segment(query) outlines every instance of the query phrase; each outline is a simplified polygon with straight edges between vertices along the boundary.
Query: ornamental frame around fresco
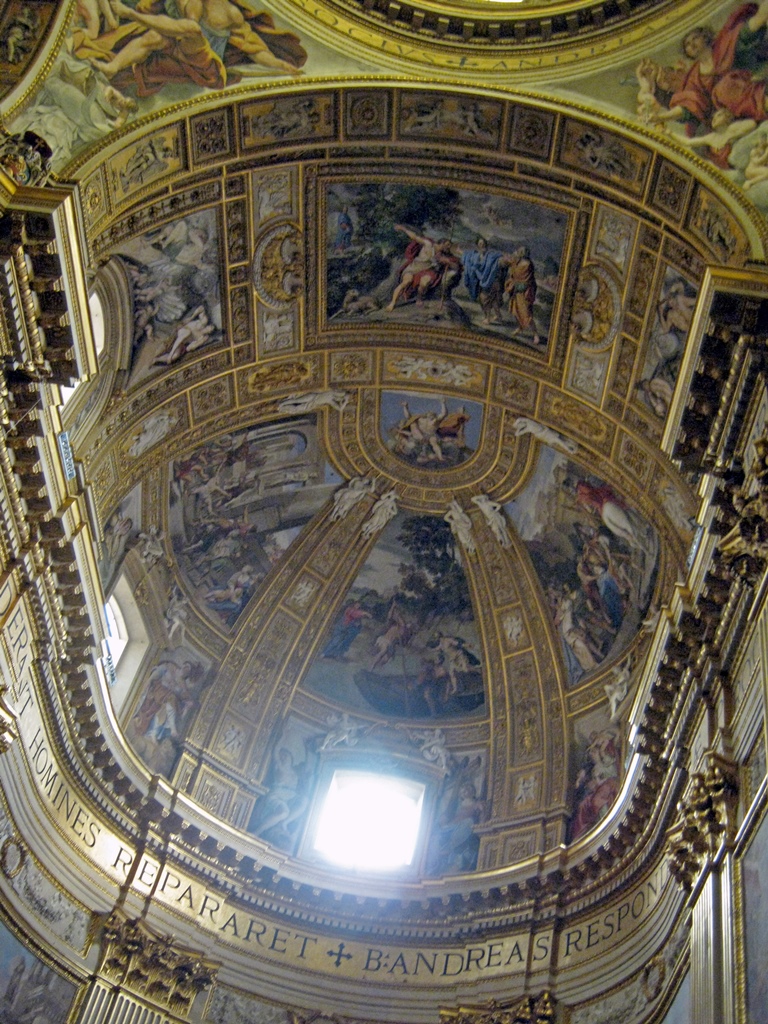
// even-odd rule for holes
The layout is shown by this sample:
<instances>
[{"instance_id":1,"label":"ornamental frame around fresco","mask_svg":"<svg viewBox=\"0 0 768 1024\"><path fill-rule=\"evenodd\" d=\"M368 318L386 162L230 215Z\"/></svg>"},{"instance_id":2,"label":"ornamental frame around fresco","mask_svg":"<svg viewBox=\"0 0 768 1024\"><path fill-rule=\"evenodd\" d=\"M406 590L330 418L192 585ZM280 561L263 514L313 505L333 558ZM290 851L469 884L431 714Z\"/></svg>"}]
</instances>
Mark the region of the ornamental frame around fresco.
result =
<instances>
[{"instance_id":1,"label":"ornamental frame around fresco","mask_svg":"<svg viewBox=\"0 0 768 1024\"><path fill-rule=\"evenodd\" d=\"M355 326L418 327L425 335L436 327L509 349L510 343L521 346L523 352L551 355L561 314L563 284L569 277L568 255L576 221L566 202L558 204L491 185L481 189L465 187L461 179L426 173L416 180L406 172L396 177L371 171L363 185L359 174L320 180L317 189L318 286L317 313L322 330L335 332ZM395 210L391 222L383 223L380 209ZM522 231L515 233L515 217L526 222ZM476 243L481 236L488 245L484 253Z\"/></svg>"}]
</instances>

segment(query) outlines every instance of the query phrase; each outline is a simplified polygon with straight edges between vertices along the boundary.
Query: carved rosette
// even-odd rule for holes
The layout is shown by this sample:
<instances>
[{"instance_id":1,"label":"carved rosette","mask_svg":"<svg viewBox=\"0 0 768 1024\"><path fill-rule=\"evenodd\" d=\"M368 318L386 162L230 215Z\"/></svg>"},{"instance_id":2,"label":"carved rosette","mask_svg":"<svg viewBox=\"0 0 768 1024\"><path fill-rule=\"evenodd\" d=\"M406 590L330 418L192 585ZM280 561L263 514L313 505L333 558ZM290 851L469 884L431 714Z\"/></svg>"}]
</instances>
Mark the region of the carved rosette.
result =
<instances>
[{"instance_id":1,"label":"carved rosette","mask_svg":"<svg viewBox=\"0 0 768 1024\"><path fill-rule=\"evenodd\" d=\"M455 1010L440 1010L440 1017L442 1024L550 1024L556 1020L556 1009L555 1002L549 992L545 991L537 997L528 996L518 1002L506 1004L490 1003L484 1007L462 1008Z\"/></svg>"},{"instance_id":2,"label":"carved rosette","mask_svg":"<svg viewBox=\"0 0 768 1024\"><path fill-rule=\"evenodd\" d=\"M685 797L679 805L682 821L682 827L679 837L670 843L669 860L670 873L684 890L690 891L700 871L708 860L712 860L733 829L736 800L738 787L735 773L731 766L720 761L709 765L705 772L692 775Z\"/></svg>"},{"instance_id":3,"label":"carved rosette","mask_svg":"<svg viewBox=\"0 0 768 1024\"><path fill-rule=\"evenodd\" d=\"M216 979L217 965L203 959L199 954L177 947L172 936L159 936L152 932L138 919L126 919L113 911L103 924L100 969L101 975L112 983L164 1006L177 1015L184 1017L189 1015L197 995L211 986Z\"/></svg>"}]
</instances>

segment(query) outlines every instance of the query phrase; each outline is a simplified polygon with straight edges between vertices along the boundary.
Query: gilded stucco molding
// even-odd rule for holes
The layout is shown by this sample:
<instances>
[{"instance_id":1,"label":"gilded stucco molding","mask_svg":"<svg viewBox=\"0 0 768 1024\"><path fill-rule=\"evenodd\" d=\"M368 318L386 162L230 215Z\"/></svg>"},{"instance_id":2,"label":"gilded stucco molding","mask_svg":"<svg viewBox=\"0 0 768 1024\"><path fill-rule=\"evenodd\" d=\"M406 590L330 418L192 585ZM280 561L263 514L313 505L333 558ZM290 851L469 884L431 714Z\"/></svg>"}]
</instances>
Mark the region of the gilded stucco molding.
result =
<instances>
[{"instance_id":1,"label":"gilded stucco molding","mask_svg":"<svg viewBox=\"0 0 768 1024\"><path fill-rule=\"evenodd\" d=\"M681 829L679 838L670 841L669 866L671 875L685 891L690 891L703 866L714 861L720 849L732 839L735 832L735 815L738 791L738 777L734 766L712 755L706 770L693 775L679 808L681 816Z\"/></svg>"},{"instance_id":2,"label":"gilded stucco molding","mask_svg":"<svg viewBox=\"0 0 768 1024\"><path fill-rule=\"evenodd\" d=\"M557 1018L557 1005L550 992L545 991L538 996L529 996L512 1003L495 1003L482 1007L462 1007L456 1010L440 1009L440 1024L552 1024Z\"/></svg>"},{"instance_id":3,"label":"gilded stucco molding","mask_svg":"<svg viewBox=\"0 0 768 1024\"><path fill-rule=\"evenodd\" d=\"M157 1005L165 1006L175 1014L185 1018L190 1015L197 996L211 987L216 980L218 965L204 958L202 954L178 946L173 936L159 936L140 920L127 918L113 910L101 924L101 943L99 973L112 984L149 999Z\"/></svg>"}]
</instances>

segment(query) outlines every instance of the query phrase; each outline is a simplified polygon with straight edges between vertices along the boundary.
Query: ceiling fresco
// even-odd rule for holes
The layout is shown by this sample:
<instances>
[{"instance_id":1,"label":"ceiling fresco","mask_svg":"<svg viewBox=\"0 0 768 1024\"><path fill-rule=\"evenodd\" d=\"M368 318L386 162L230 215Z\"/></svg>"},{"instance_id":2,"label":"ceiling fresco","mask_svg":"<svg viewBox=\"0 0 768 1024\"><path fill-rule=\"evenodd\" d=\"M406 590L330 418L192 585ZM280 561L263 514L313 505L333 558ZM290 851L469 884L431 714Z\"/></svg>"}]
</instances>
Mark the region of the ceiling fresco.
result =
<instances>
[{"instance_id":1,"label":"ceiling fresco","mask_svg":"<svg viewBox=\"0 0 768 1024\"><path fill-rule=\"evenodd\" d=\"M115 344L107 365L111 389L71 412L103 527L101 574L106 594L122 580L134 594L148 634L148 651L118 708L126 743L147 772L163 777L260 849L274 850L297 865L323 866L310 844L317 806L336 767L383 768L426 784L426 823L411 877L423 879L489 871L557 844L585 842L615 804L625 769L628 719L651 629L692 543L695 499L658 447L704 262L723 240L696 220L702 204L717 202L696 182L685 184L683 208L653 207L665 159L613 133L531 108L546 136L521 132L522 107L498 105L498 153L467 163L465 143L489 150L488 112L468 96L369 88L253 100L167 125L117 153L84 184L85 207L100 268L95 282ZM440 146L417 181L411 146L419 130ZM201 140L216 122L227 152L214 166ZM728 245L743 248L747 238L732 218Z\"/></svg>"},{"instance_id":2,"label":"ceiling fresco","mask_svg":"<svg viewBox=\"0 0 768 1024\"><path fill-rule=\"evenodd\" d=\"M0 172L41 171L45 146L23 167L24 131L38 132L54 153L45 187L0 188L14 247L5 274L21 294L45 297L2 344L35 360L8 376L5 489L20 527L3 585L37 644L10 692L26 717L7 721L11 767L0 803L0 862L11 911L72 903L78 914L30 937L46 964L80 960L56 991L71 1013L90 1013L109 966L93 939L109 902L194 952L195 970L220 972L192 1016L212 1022L290 1017L294 1024L386 1018L419 1024L456 1002L458 1016L486 1013L549 986L565 1021L606 1020L626 997L637 1020L663 1017L686 962L700 968L702 929L687 942L698 849L688 835L698 772L739 762L739 779L713 774L715 800L735 798L719 850L739 862L760 800L759 629L743 648L755 558L737 517L755 496L716 477L732 454L762 474L760 431L768 401L760 374L768 244L768 4L709 0L124 0L9 0L0 14ZM336 865L314 845L323 805L337 772L387 774L423 792L423 817L412 862L390 873ZM20 999L35 971L0 925L0 978ZM90 293L102 307L106 345L96 353L84 310ZM51 841L44 872L24 845L27 828ZM46 290L55 249L66 297ZM38 205L57 238L40 253ZM126 645L100 646L105 620ZM56 387L85 374L71 395Z\"/></svg>"}]
</instances>

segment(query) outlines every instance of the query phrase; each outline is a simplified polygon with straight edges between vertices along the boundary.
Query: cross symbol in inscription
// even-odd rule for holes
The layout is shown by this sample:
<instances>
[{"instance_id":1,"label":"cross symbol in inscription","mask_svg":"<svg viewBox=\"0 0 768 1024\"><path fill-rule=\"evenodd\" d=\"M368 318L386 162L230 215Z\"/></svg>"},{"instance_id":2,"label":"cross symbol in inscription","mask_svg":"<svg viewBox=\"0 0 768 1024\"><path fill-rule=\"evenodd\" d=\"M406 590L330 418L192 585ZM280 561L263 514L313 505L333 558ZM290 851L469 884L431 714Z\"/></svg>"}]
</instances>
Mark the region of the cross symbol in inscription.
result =
<instances>
[{"instance_id":1,"label":"cross symbol in inscription","mask_svg":"<svg viewBox=\"0 0 768 1024\"><path fill-rule=\"evenodd\" d=\"M352 959L352 954L346 953L344 952L345 948L345 944L340 941L338 950L334 951L329 949L326 954L331 957L335 957L335 967L340 967L342 959Z\"/></svg>"}]
</instances>

